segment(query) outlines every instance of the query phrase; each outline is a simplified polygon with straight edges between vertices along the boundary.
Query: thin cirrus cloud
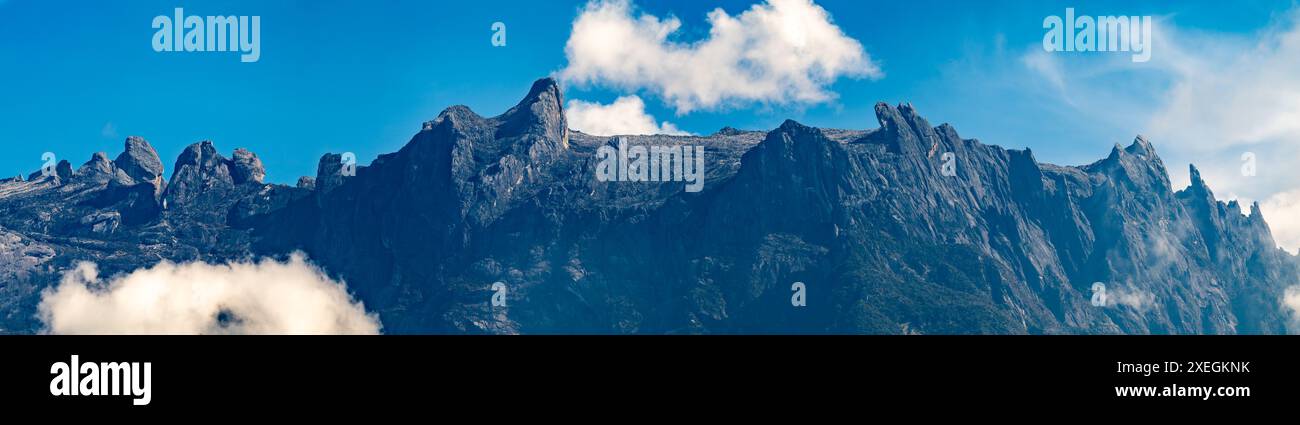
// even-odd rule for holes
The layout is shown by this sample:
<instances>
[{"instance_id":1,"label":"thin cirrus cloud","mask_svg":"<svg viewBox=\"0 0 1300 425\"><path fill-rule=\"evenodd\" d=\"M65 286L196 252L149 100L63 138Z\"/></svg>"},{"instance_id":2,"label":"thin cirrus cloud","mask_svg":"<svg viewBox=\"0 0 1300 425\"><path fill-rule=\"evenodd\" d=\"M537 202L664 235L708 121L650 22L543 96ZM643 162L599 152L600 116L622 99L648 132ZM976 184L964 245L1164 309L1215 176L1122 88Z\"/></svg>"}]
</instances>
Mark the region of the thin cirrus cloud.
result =
<instances>
[{"instance_id":1,"label":"thin cirrus cloud","mask_svg":"<svg viewBox=\"0 0 1300 425\"><path fill-rule=\"evenodd\" d=\"M829 101L837 97L827 87L841 77L880 78L884 74L858 41L848 36L832 22L829 12L809 0L768 0L734 16L719 8L708 13L709 36L692 44L672 40L683 24L677 17L662 18L638 12L628 0L593 0L586 5L575 20L565 48L568 65L556 74L563 81L574 84L608 87L630 91L644 91L659 97L679 114L755 104L811 104Z\"/></svg>"},{"instance_id":2,"label":"thin cirrus cloud","mask_svg":"<svg viewBox=\"0 0 1300 425\"><path fill-rule=\"evenodd\" d=\"M1081 120L1124 123L1145 134L1156 145L1167 164L1175 190L1190 184L1186 164L1195 163L1206 181L1221 199L1236 199L1245 204L1257 199L1278 245L1294 253L1300 246L1300 207L1300 168L1290 167L1284 159L1300 155L1300 8L1293 9L1250 37L1178 27L1169 16L1158 19L1153 34L1155 49L1150 63L1134 65L1124 55L1069 55L1045 53L1037 45L1021 58L1028 75L1037 79ZM1136 93L1125 83L1140 77L1156 83L1153 90ZM1254 175L1242 171L1247 152L1256 159Z\"/></svg>"},{"instance_id":3,"label":"thin cirrus cloud","mask_svg":"<svg viewBox=\"0 0 1300 425\"><path fill-rule=\"evenodd\" d=\"M1179 138L1184 146L1198 150L1212 151L1227 146L1248 145L1281 140L1300 141L1300 25L1300 9L1289 12L1288 18L1261 32L1260 36L1250 38L1230 37L1179 30L1171 27L1158 36L1167 42L1165 68L1174 78L1163 104L1150 121L1153 131Z\"/></svg>"},{"instance_id":4,"label":"thin cirrus cloud","mask_svg":"<svg viewBox=\"0 0 1300 425\"><path fill-rule=\"evenodd\" d=\"M1152 133L1175 142L1175 148L1190 157L1220 159L1201 161L1202 172L1217 178L1209 183L1230 197L1260 200L1261 209L1278 245L1293 252L1300 248L1300 209L1300 170L1276 158L1293 158L1300 153L1300 9L1294 9L1254 37L1230 37L1186 31L1173 27L1158 36L1167 41L1165 69L1172 77L1173 83L1149 122ZM1243 155L1249 153L1256 159L1254 176L1243 172Z\"/></svg>"},{"instance_id":5,"label":"thin cirrus cloud","mask_svg":"<svg viewBox=\"0 0 1300 425\"><path fill-rule=\"evenodd\" d=\"M367 313L361 303L353 300L343 284L334 281L308 262L301 253L295 253L286 261L235 262L228 264L210 264L199 262L180 264L166 262L109 279L100 279L96 264L84 262L64 274L60 284L43 291L38 313L47 333L60 334L379 334L381 326L376 316Z\"/></svg>"}]
</instances>

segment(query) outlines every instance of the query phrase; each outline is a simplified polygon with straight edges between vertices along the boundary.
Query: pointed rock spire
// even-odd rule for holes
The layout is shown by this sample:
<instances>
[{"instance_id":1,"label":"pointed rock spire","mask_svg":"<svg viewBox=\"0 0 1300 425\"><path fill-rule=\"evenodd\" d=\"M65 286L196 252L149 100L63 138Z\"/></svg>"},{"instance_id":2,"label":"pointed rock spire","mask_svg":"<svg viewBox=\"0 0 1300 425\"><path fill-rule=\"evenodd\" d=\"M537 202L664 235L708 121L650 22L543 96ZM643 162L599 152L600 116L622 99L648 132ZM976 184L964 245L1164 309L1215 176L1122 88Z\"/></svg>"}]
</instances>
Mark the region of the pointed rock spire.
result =
<instances>
[{"instance_id":1,"label":"pointed rock spire","mask_svg":"<svg viewBox=\"0 0 1300 425\"><path fill-rule=\"evenodd\" d=\"M563 108L563 94L557 82L552 78L547 77L534 82L527 96L499 118L504 123L498 132L502 134L511 134L541 136L543 139L553 141L567 148L567 122Z\"/></svg>"},{"instance_id":2,"label":"pointed rock spire","mask_svg":"<svg viewBox=\"0 0 1300 425\"><path fill-rule=\"evenodd\" d=\"M262 184L266 174L264 167L257 155L243 148L238 148L233 152L232 159L231 176L234 183L239 184L247 182L252 182L258 184Z\"/></svg>"},{"instance_id":3,"label":"pointed rock spire","mask_svg":"<svg viewBox=\"0 0 1300 425\"><path fill-rule=\"evenodd\" d=\"M1205 183L1201 176L1201 174L1197 168L1194 164L1189 164L1190 188L1197 189L1202 189L1206 188Z\"/></svg>"},{"instance_id":4,"label":"pointed rock spire","mask_svg":"<svg viewBox=\"0 0 1300 425\"><path fill-rule=\"evenodd\" d=\"M342 184L344 178L342 158L340 154L327 153L322 156L318 163L317 175L313 180L313 186L319 193L323 194L327 193Z\"/></svg>"},{"instance_id":5,"label":"pointed rock spire","mask_svg":"<svg viewBox=\"0 0 1300 425\"><path fill-rule=\"evenodd\" d=\"M1132 143L1124 150L1129 153L1139 155L1144 155L1150 157L1155 157L1155 150L1153 145L1142 135L1138 135Z\"/></svg>"},{"instance_id":6,"label":"pointed rock spire","mask_svg":"<svg viewBox=\"0 0 1300 425\"><path fill-rule=\"evenodd\" d=\"M154 148L143 138L135 136L129 136L125 142L124 150L113 162L117 169L121 170L128 176L138 182L161 184L161 177L164 171L162 163Z\"/></svg>"},{"instance_id":7,"label":"pointed rock spire","mask_svg":"<svg viewBox=\"0 0 1300 425\"><path fill-rule=\"evenodd\" d=\"M56 174L60 179L62 181L66 181L72 177L73 171L69 162L65 160L60 160L56 165Z\"/></svg>"},{"instance_id":8,"label":"pointed rock spire","mask_svg":"<svg viewBox=\"0 0 1300 425\"><path fill-rule=\"evenodd\" d=\"M875 105L875 112L882 131L884 135L884 141L888 150L895 153L910 154L923 153L924 151L921 145L920 137L913 131L912 126L898 109L884 102L880 102Z\"/></svg>"},{"instance_id":9,"label":"pointed rock spire","mask_svg":"<svg viewBox=\"0 0 1300 425\"><path fill-rule=\"evenodd\" d=\"M216 193L234 186L230 171L229 161L219 154L211 141L204 141L190 145L179 155L170 181L167 187L165 197L169 208L187 207L191 200L201 196L206 192Z\"/></svg>"}]
</instances>

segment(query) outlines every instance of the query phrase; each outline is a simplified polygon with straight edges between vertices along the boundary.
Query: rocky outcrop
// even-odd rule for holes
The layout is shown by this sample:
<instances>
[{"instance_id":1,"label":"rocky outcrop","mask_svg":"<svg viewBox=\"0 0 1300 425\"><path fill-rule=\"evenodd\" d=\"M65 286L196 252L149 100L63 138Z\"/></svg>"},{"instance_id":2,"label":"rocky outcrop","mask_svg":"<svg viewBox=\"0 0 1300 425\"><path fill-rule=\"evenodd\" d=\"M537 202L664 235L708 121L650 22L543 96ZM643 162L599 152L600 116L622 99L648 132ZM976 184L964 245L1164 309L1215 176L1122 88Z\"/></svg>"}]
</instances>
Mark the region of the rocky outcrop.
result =
<instances>
[{"instance_id":1,"label":"rocky outcrop","mask_svg":"<svg viewBox=\"0 0 1300 425\"><path fill-rule=\"evenodd\" d=\"M1009 150L961 138L950 125L931 126L911 105L877 105L879 128L865 131L817 129L789 121L767 134L728 129L707 137L637 136L627 140L640 146L698 144L709 148L706 190L697 194L683 192L680 184L599 182L593 176L595 150L614 140L563 131L555 93L543 79L517 107L498 117L484 118L464 107L451 107L430 122L402 151L381 157L349 181L318 192L318 199L269 214L274 224L254 230L265 253L301 249L342 278L397 332L739 332L1106 333L1284 333L1280 293L1296 276L1294 260L1277 250L1257 213L1248 217L1198 187L1189 188L1211 206L1196 206L1171 189L1163 163L1145 137L1093 164L1071 168L1039 163L1028 150ZM487 305L490 283L507 282L514 291L508 309ZM810 308L796 310L789 303L792 283L807 284ZM1107 286L1113 302L1101 307L1091 305L1093 283ZM1234 239L1232 249L1213 257L1208 240ZM1268 270L1266 278L1250 278L1245 270Z\"/></svg>"},{"instance_id":2,"label":"rocky outcrop","mask_svg":"<svg viewBox=\"0 0 1300 425\"><path fill-rule=\"evenodd\" d=\"M187 146L176 161L165 197L169 208L175 210L191 209L196 210L208 210L205 205L218 199L225 198L234 187L234 181L230 172L229 161L219 154L209 140Z\"/></svg>"},{"instance_id":3,"label":"rocky outcrop","mask_svg":"<svg viewBox=\"0 0 1300 425\"><path fill-rule=\"evenodd\" d=\"M251 152L243 148L238 148L233 152L231 167L231 175L233 183L237 185L247 183L262 184L266 174L263 164L257 156Z\"/></svg>"},{"instance_id":4,"label":"rocky outcrop","mask_svg":"<svg viewBox=\"0 0 1300 425\"><path fill-rule=\"evenodd\" d=\"M153 166L147 141L131 139L116 162L99 153L81 168L50 178L0 180L0 276L23 276L18 284L0 286L0 331L30 332L36 294L76 261L97 261L105 274L144 267L160 260L224 260L302 251L331 276L343 280L392 333L1152 333L1285 333L1290 316L1280 301L1287 286L1300 281L1295 257L1277 249L1259 206L1219 201L1193 166L1191 186L1175 192L1153 144L1141 136L1092 164L1068 167L1038 162L1032 151L1008 149L961 137L951 125L932 126L912 105L875 105L877 128L862 130L822 129L788 121L767 133L726 128L708 136L631 136L625 143L645 147L704 147L704 190L686 191L682 182L614 182L596 179L597 151L618 141L566 129L561 89L551 79L536 81L522 101L501 115L488 118L456 105L427 121L402 149L359 166L334 153L321 157L315 178L304 177L293 187L263 183L266 173L256 156L241 148L226 160L209 141L191 145L181 155L154 211L147 208L162 166ZM1105 287L1107 303L1093 304L1096 283ZM791 295L805 290L806 306L793 306Z\"/></svg>"},{"instance_id":5,"label":"rocky outcrop","mask_svg":"<svg viewBox=\"0 0 1300 425\"><path fill-rule=\"evenodd\" d=\"M117 169L121 170L136 182L143 183L150 183L157 187L161 190L162 186L163 166L159 156L151 145L143 138L132 136L126 139L124 150L113 162Z\"/></svg>"},{"instance_id":6,"label":"rocky outcrop","mask_svg":"<svg viewBox=\"0 0 1300 425\"><path fill-rule=\"evenodd\" d=\"M321 193L326 193L341 185L345 177L345 166L353 166L355 165L344 164L341 155L329 153L322 156L318 162L317 175L312 181L313 186Z\"/></svg>"}]
</instances>

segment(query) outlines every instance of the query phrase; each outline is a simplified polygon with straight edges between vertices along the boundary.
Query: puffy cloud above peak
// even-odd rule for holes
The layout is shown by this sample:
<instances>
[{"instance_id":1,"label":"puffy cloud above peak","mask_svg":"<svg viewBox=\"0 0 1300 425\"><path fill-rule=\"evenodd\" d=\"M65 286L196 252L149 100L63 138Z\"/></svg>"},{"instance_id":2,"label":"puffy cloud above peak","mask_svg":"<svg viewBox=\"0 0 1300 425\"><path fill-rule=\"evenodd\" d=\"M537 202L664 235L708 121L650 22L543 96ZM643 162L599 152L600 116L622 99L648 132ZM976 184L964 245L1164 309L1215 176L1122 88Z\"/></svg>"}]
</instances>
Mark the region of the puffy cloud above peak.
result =
<instances>
[{"instance_id":1,"label":"puffy cloud above peak","mask_svg":"<svg viewBox=\"0 0 1300 425\"><path fill-rule=\"evenodd\" d=\"M565 48L568 65L557 74L564 81L584 85L597 85L653 93L674 107L679 114L701 109L709 110L748 103L807 104L828 101L836 96L826 88L840 77L879 78L884 74L857 40L849 37L832 22L828 12L810 0L768 0L734 16L718 8L709 13L707 19L711 27L706 38L693 43L676 42L671 38L683 25L676 17L661 18L636 12L628 0L593 0L585 6L573 23L571 34Z\"/></svg>"},{"instance_id":2,"label":"puffy cloud above peak","mask_svg":"<svg viewBox=\"0 0 1300 425\"><path fill-rule=\"evenodd\" d=\"M569 100L566 110L566 117L570 128L589 134L600 136L661 134L676 135L690 135L670 123L656 124L655 118L646 112L644 103L638 96L624 96L607 105L579 100Z\"/></svg>"}]
</instances>

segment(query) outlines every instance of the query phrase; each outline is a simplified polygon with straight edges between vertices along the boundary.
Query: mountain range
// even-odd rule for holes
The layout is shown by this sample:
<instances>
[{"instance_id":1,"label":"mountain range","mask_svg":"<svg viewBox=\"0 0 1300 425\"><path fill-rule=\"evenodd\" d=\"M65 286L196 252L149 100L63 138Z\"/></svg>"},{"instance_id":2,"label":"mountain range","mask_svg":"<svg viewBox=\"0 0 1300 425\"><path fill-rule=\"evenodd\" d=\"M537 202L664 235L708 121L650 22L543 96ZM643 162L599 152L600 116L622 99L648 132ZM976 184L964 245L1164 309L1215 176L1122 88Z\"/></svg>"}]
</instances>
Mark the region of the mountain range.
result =
<instances>
[{"instance_id":1,"label":"mountain range","mask_svg":"<svg viewBox=\"0 0 1300 425\"><path fill-rule=\"evenodd\" d=\"M550 78L536 81L522 101L498 117L482 117L463 105L448 108L428 123L399 151L379 156L370 165L351 166L338 154L323 155L315 177L302 177L296 186L269 184L258 156L241 148L225 158L210 141L189 145L176 160L169 177L149 141L131 136L115 158L100 152L75 169L66 160L43 172L0 180L0 333L34 333L43 330L36 313L42 292L80 261L93 261L106 276L149 267L161 261L217 263L301 252L378 314L386 333L525 333L1166 334L1286 334L1294 316L1282 300L1287 288L1300 282L1296 258L1277 247L1259 207L1218 200L1193 166L1190 187L1175 190L1153 145L1140 136L1092 164L1068 167L1038 162L1030 150L1008 149L961 137L951 125L933 126L910 105L876 104L877 129L820 129L789 121L768 132L724 128L708 136L622 136L629 146L704 146L704 190L688 193L681 182L602 181L596 177L597 151L618 141L568 129L560 86Z\"/></svg>"}]
</instances>

